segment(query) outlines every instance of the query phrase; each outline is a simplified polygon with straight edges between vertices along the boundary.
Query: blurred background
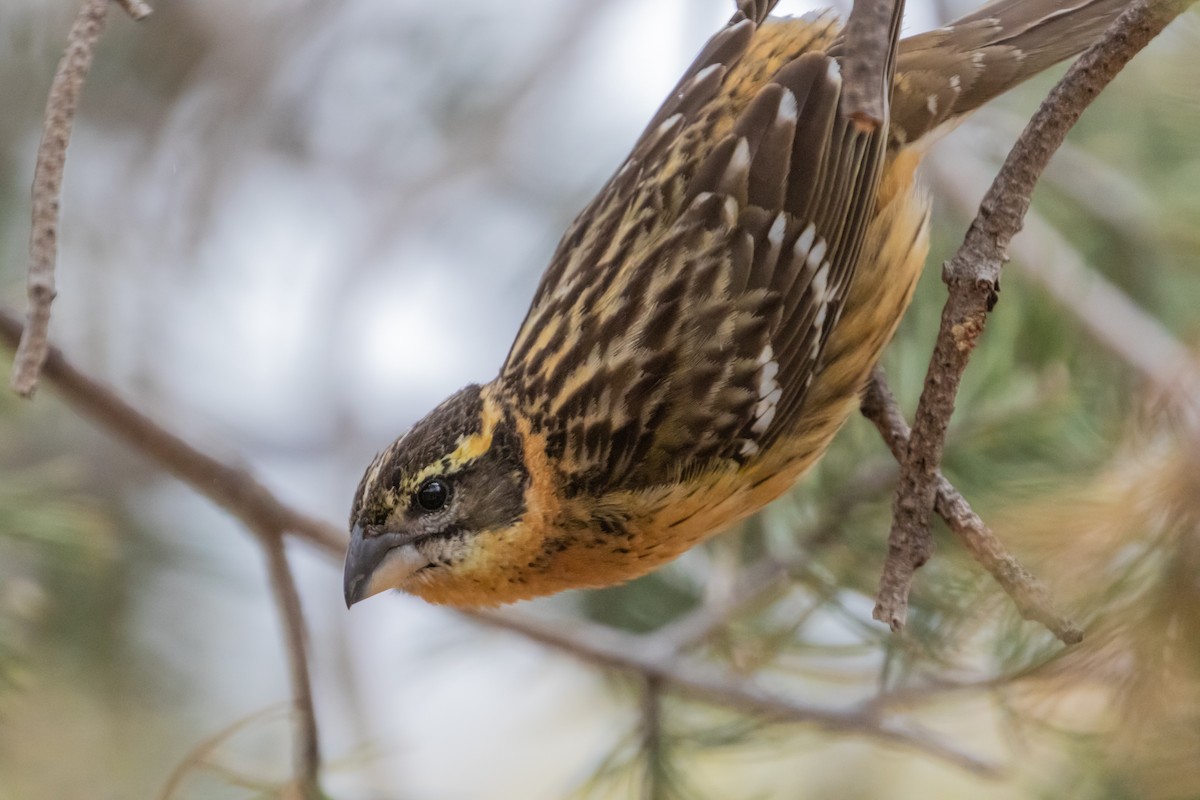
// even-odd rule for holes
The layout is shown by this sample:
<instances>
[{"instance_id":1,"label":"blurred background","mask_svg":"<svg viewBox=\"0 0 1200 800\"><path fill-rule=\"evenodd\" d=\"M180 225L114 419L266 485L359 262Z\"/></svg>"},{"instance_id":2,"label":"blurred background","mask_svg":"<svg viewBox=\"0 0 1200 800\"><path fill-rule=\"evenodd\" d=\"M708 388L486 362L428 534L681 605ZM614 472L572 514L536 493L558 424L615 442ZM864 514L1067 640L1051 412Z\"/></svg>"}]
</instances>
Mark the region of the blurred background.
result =
<instances>
[{"instance_id":1,"label":"blurred background","mask_svg":"<svg viewBox=\"0 0 1200 800\"><path fill-rule=\"evenodd\" d=\"M893 637L869 619L888 528L893 465L874 429L855 417L810 479L762 515L653 575L620 588L552 597L518 609L568 628L578 619L620 630L634 643L727 599L767 564L786 570L689 644L691 656L817 707L874 709L901 728L951 744L983 765L973 769L923 749L715 709L399 594L344 610L339 563L298 543L290 547L309 624L326 793L335 798L906 798L1190 798L1200 796L1200 486L1196 420L1180 410L1200 325L1200 18L1190 12L1136 60L1087 113L1039 190L996 312L966 377L948 447L947 475L1088 630L1084 644L1066 650L1037 625L1021 622L1005 596L941 526L937 557L918 575L908 632ZM75 362L206 451L250 468L286 501L340 525L368 459L449 392L495 374L560 233L616 166L692 55L732 11L729 0L258 0L159 1L151 18L136 25L114 8L83 101L67 165L53 338ZM0 391L0 799L278 797L290 774L289 673L259 546L224 513L65 408L47 388L30 405ZM0 303L23 311L31 178L43 102L77 4L63 0L5 0L0 18ZM1003 98L943 142L926 175L937 194L935 244L919 295L885 363L906 410L915 405L944 296L937 265L952 253L992 173L1059 70ZM909 0L908 29L920 31L973 7L971 2Z\"/></svg>"}]
</instances>

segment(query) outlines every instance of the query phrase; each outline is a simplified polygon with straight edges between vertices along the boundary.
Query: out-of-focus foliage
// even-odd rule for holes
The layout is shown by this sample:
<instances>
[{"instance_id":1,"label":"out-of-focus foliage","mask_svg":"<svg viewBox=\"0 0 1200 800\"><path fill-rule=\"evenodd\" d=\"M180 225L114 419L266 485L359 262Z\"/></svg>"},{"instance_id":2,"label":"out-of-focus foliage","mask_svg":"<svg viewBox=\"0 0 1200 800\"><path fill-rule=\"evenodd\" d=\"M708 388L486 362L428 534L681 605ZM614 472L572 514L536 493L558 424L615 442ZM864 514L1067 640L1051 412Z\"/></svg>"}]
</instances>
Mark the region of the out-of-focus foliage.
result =
<instances>
[{"instance_id":1,"label":"out-of-focus foliage","mask_svg":"<svg viewBox=\"0 0 1200 800\"><path fill-rule=\"evenodd\" d=\"M869 619L888 527L894 466L871 426L854 418L803 485L744 526L629 586L539 601L530 611L603 623L647 638L719 605L770 561L789 573L691 646L690 654L810 704L841 709L861 702L1004 769L983 777L919 752L810 726L771 724L686 701L663 686L607 674L413 601L383 597L345 614L337 567L297 550L332 798L802 797L1188 798L1200 795L1200 629L1197 436L1022 270L1014 264L961 391L944 470L965 496L1089 629L1084 644L1066 652L1040 627L1019 620L1009 601L940 526L936 559L919 573L907 633L894 637ZM115 12L86 92L67 171L55 335L74 359L208 450L250 464L289 502L338 520L369 456L447 392L495 370L558 234L618 161L695 49L729 11L723 0L470 0L441 4L366 0L170 1L138 27ZM257 550L225 517L75 420L44 390L31 407L0 397L0 798L153 797L179 775L172 798L246 798L285 794L288 734L277 707L289 695L276 625ZM1103 274L1190 348L1200 330L1199 18L1190 12L1090 108L1038 191L1034 206ZM20 0L0 8L0 298L10 308L21 302L31 169L40 109L72 8ZM944 296L936 267L959 243L966 220L952 204L938 202L931 264L885 365L905 408L915 405ZM944 141L941 150L993 169L1053 78L1019 89ZM931 25L953 4L912 2L911 14ZM958 178L950 160L928 182Z\"/></svg>"},{"instance_id":2,"label":"out-of-focus foliage","mask_svg":"<svg viewBox=\"0 0 1200 800\"><path fill-rule=\"evenodd\" d=\"M20 427L16 398L0 397L0 694L27 686L36 677L32 651L47 634L73 639L104 618L95 600L104 600L108 592L100 587L103 573L111 571L115 553L111 515L89 490L84 459L60 453L47 452L47 441ZM82 600L95 593L85 619L56 604L55 595L67 586L72 599Z\"/></svg>"}]
</instances>

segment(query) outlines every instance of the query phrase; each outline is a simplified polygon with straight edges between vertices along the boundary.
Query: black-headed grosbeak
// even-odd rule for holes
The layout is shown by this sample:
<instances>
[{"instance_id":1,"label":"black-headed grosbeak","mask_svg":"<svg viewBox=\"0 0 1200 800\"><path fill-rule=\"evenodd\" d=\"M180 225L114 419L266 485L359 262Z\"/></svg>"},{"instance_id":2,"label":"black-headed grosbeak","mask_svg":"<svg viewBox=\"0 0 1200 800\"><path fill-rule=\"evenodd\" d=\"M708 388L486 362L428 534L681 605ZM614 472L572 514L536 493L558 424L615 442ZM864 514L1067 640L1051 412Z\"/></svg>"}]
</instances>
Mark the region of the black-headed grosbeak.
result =
<instances>
[{"instance_id":1,"label":"black-headed grosbeak","mask_svg":"<svg viewBox=\"0 0 1200 800\"><path fill-rule=\"evenodd\" d=\"M906 309L928 250L928 199L913 174L932 139L985 102L1091 43L1124 6L1124 0L997 0L945 27L903 40L894 59L890 119L872 130L840 114L844 44L834 17L767 18L776 0L743 0L730 22L710 40L642 134L625 163L566 231L498 376L485 386L471 385L454 394L376 457L364 475L353 503L344 589L348 605L390 587L456 606L490 606L567 589L612 584L643 574L775 499L813 465L857 404L867 377Z\"/></svg>"}]
</instances>

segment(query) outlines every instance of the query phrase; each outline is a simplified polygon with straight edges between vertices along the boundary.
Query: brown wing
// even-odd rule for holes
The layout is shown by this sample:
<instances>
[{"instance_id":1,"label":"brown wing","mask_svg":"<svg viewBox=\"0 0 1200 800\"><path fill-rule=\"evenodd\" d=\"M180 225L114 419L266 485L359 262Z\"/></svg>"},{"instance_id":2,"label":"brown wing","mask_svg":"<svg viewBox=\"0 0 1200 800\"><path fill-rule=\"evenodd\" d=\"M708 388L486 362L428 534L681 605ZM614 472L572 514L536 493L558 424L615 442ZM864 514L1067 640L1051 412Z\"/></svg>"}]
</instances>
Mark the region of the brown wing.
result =
<instances>
[{"instance_id":1,"label":"brown wing","mask_svg":"<svg viewBox=\"0 0 1200 800\"><path fill-rule=\"evenodd\" d=\"M719 93L731 68L739 63L749 47L756 29L778 0L743 0L728 24L711 38L654 116L621 167L568 228L538 286L529 311L511 349L505 368L524 358L543 321L571 305L565 298L579 289L578 283L594 284L604 275L614 276L624 258L645 243L662 235L683 210L679 202L688 173L695 165L695 148L705 146L704 137L711 129L713 120L703 116Z\"/></svg>"},{"instance_id":2,"label":"brown wing","mask_svg":"<svg viewBox=\"0 0 1200 800\"><path fill-rule=\"evenodd\" d=\"M548 448L569 475L569 491L645 486L720 462L744 462L764 450L795 422L828 336L840 312L870 215L883 157L884 133L861 133L838 112L842 83L837 60L824 52L836 33L830 20L760 23L771 3L753 20L741 12L709 44L638 143L629 159L568 232L544 278L500 377L548 439Z\"/></svg>"}]
</instances>

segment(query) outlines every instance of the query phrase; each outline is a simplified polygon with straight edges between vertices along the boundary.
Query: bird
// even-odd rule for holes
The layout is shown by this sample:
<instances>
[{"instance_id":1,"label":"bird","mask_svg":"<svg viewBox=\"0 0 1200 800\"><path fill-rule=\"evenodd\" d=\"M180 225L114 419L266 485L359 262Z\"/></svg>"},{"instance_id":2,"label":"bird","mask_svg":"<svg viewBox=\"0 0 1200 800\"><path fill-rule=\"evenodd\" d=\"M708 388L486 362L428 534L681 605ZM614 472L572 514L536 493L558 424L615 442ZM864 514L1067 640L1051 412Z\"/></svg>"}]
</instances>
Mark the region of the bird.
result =
<instances>
[{"instance_id":1,"label":"bird","mask_svg":"<svg viewBox=\"0 0 1200 800\"><path fill-rule=\"evenodd\" d=\"M1126 6L1125 0L995 0L943 27L900 40L898 14L893 18L884 76L885 118L870 126L848 112L842 69L852 51L833 12L774 18L775 0L741 0L732 18L703 47L608 182L570 225L549 263L504 363L493 380L457 391L376 456L365 471L352 502L343 589L347 607L390 588L459 608L492 607L570 589L603 587L644 575L783 495L819 459L849 415L911 300L928 251L930 199L916 171L931 144L980 106L1035 74L1086 49Z\"/></svg>"}]
</instances>

